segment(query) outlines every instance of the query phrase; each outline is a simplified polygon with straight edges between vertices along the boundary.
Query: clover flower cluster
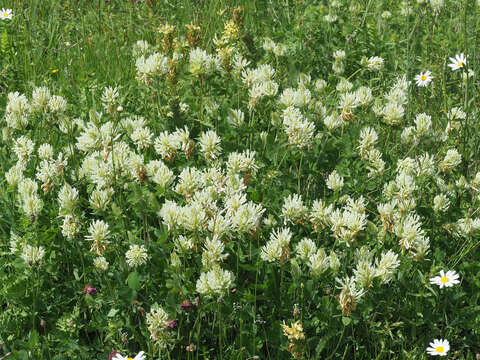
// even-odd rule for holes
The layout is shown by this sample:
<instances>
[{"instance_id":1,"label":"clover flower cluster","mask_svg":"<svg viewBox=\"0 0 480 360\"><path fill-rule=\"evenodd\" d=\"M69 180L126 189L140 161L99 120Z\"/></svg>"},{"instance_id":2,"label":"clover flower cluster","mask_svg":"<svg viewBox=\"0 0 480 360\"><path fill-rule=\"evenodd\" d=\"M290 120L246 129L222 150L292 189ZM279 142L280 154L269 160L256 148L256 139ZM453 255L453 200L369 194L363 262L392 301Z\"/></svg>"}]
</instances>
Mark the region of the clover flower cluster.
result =
<instances>
[{"instance_id":1,"label":"clover flower cluster","mask_svg":"<svg viewBox=\"0 0 480 360\"><path fill-rule=\"evenodd\" d=\"M175 26L163 23L160 28L161 49L141 40L134 44L132 51L138 81L150 87L163 78L174 83L184 68L188 78L202 85L213 78L232 80L238 91L238 103L224 107L220 100L207 99L200 109L216 120L226 111L225 124L242 134L246 122L264 130L262 119L254 123L256 114L271 116L271 125L278 125L281 135L260 131L258 136L266 149L269 138L304 155L316 146L341 139L344 129L357 123L359 131L352 161L359 161L379 199L350 192L358 174L349 172L339 163L325 175L324 197L310 203L306 195L285 190L286 195L270 209L268 200L252 194L252 186L275 175L278 171L262 174L263 163L259 161L251 143L247 150L229 151L229 139L221 134L222 126L196 128L155 122L135 114L123 115L122 98L119 87L104 87L100 100L104 113L92 111L82 119L70 119L66 100L45 87L35 87L30 100L18 92L8 93L3 136L18 161L4 174L8 185L16 191L18 206L33 224L41 215L45 202L56 203L62 235L71 243L81 238L89 245L94 267L105 272L115 259L112 254L117 246L125 246L125 264L134 271L140 271L154 253L128 230L128 245L119 240L117 225L104 216L110 212L121 219L125 217L118 201L133 188L155 202L160 199L158 218L171 243L170 265L176 271L194 262L200 264L194 271L195 291L202 296L219 300L225 298L237 280L228 265L235 247L258 237L258 254L263 266L291 266L292 274L317 279L331 276L338 284L338 299L343 315L349 316L367 292L393 281L404 255L419 261L427 257L437 241L426 226L429 222L424 207L429 205L435 218L449 213L462 194L470 193L479 198L480 172L470 179L455 175L466 160L449 141L467 115L461 108L453 107L447 113L447 126L441 129L426 112L416 114L412 124L405 124L398 146L413 148L430 142L444 146L437 154L430 154L419 147L388 166L380 149L385 138L384 125L370 123L360 115L372 113L393 131L395 126L404 124L410 83L406 76L397 77L388 91L374 96L371 87L359 86L357 79L345 78L346 52L338 49L333 55L333 83L300 72L292 83L282 77L279 64L260 63L252 64L242 55L241 34L241 11L225 24L221 37L215 39L216 55L198 47L200 27L187 25L187 40L175 38ZM146 322L152 339L163 349L173 341L168 313L155 304L146 316ZM56 148L47 142L35 144L26 132L36 126L36 119L54 127L60 136L75 140L68 147ZM18 255L30 266L41 264L48 248L26 244L21 236L12 234L10 244L11 254ZM442 227L456 237L470 238L480 230L480 219L473 216L474 210ZM177 109L183 117L193 117L195 106L183 98L174 106L165 106L168 120ZM284 335L292 342L305 340L302 324L298 321L288 326L283 324ZM287 46L266 38L262 49L278 58L287 55ZM430 281L442 288L458 283L458 275L443 271ZM359 64L370 72L381 71L386 61L382 57L363 58ZM330 5L325 20L333 23L342 4L334 0ZM449 349L448 343L434 340L429 351L444 355ZM452 70L463 69L467 58L463 54L453 59ZM367 236L379 241L375 250L363 242ZM59 328L68 330L66 321L75 318L71 315L59 321ZM429 1L436 12L441 9L441 1ZM392 16L384 12L383 20Z\"/></svg>"}]
</instances>

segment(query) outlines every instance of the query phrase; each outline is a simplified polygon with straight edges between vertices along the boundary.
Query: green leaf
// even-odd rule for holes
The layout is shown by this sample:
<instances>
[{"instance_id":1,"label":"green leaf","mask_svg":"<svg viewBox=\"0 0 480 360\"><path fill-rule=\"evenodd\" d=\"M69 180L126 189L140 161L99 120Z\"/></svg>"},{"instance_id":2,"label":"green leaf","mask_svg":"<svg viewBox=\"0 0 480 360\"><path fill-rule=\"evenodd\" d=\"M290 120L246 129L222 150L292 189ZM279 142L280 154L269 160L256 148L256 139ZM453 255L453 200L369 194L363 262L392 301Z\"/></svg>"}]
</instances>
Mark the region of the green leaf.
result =
<instances>
[{"instance_id":1,"label":"green leaf","mask_svg":"<svg viewBox=\"0 0 480 360\"><path fill-rule=\"evenodd\" d=\"M127 281L128 287L134 290L138 290L140 287L140 280L138 274L139 273L133 272L131 273L130 273L127 279Z\"/></svg>"},{"instance_id":2,"label":"green leaf","mask_svg":"<svg viewBox=\"0 0 480 360\"><path fill-rule=\"evenodd\" d=\"M343 322L344 326L348 326L350 324L352 319L348 317L342 317L342 324Z\"/></svg>"}]
</instances>

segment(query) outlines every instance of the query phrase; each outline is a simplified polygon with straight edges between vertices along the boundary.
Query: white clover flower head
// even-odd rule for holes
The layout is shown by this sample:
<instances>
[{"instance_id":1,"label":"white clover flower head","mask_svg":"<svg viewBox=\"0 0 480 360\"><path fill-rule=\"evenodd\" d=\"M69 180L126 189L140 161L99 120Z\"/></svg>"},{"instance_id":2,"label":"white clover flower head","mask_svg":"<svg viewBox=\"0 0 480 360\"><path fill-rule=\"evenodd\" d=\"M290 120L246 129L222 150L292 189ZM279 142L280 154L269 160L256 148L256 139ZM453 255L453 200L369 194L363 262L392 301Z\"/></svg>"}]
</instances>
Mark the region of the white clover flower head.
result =
<instances>
[{"instance_id":1,"label":"white clover flower head","mask_svg":"<svg viewBox=\"0 0 480 360\"><path fill-rule=\"evenodd\" d=\"M31 109L34 111L42 112L46 112L48 109L48 104L51 96L50 91L48 88L44 87L37 87L33 90L32 94Z\"/></svg>"},{"instance_id":2,"label":"white clover flower head","mask_svg":"<svg viewBox=\"0 0 480 360\"><path fill-rule=\"evenodd\" d=\"M365 127L367 128L363 128L360 132L358 149L362 158L366 156L370 150L372 150L378 140L378 135L374 129L370 127Z\"/></svg>"},{"instance_id":3,"label":"white clover flower head","mask_svg":"<svg viewBox=\"0 0 480 360\"><path fill-rule=\"evenodd\" d=\"M224 243L218 239L219 238L215 236L211 239L207 237L204 244L204 251L202 254L202 264L204 268L208 270L213 268L221 263L225 259L229 256L223 253L224 249Z\"/></svg>"},{"instance_id":4,"label":"white clover flower head","mask_svg":"<svg viewBox=\"0 0 480 360\"><path fill-rule=\"evenodd\" d=\"M327 82L323 79L317 79L314 84L315 91L320 92L327 87Z\"/></svg>"},{"instance_id":5,"label":"white clover flower head","mask_svg":"<svg viewBox=\"0 0 480 360\"><path fill-rule=\"evenodd\" d=\"M343 188L344 184L344 180L342 176L341 177L335 169L328 177L326 184L329 189L336 192L341 190Z\"/></svg>"},{"instance_id":6,"label":"white clover flower head","mask_svg":"<svg viewBox=\"0 0 480 360\"><path fill-rule=\"evenodd\" d=\"M342 61L344 60L346 56L346 52L343 50L337 50L333 53L333 57L335 61Z\"/></svg>"},{"instance_id":7,"label":"white clover flower head","mask_svg":"<svg viewBox=\"0 0 480 360\"><path fill-rule=\"evenodd\" d=\"M329 131L333 131L337 128L344 126L346 123L343 118L342 116L335 112L332 112L332 113L324 118L324 124Z\"/></svg>"},{"instance_id":8,"label":"white clover flower head","mask_svg":"<svg viewBox=\"0 0 480 360\"><path fill-rule=\"evenodd\" d=\"M466 84L468 80L473 78L474 76L475 78L475 73L472 69L468 69L467 71L462 72L462 75L461 73L463 83Z\"/></svg>"},{"instance_id":9,"label":"white clover flower head","mask_svg":"<svg viewBox=\"0 0 480 360\"><path fill-rule=\"evenodd\" d=\"M458 152L456 149L449 149L446 154L443 160L441 161L439 165L439 169L444 172L448 172L453 170L456 167L462 162L462 156Z\"/></svg>"},{"instance_id":10,"label":"white clover flower head","mask_svg":"<svg viewBox=\"0 0 480 360\"><path fill-rule=\"evenodd\" d=\"M94 267L102 271L106 271L108 268L109 264L107 260L102 256L98 257L93 260Z\"/></svg>"},{"instance_id":11,"label":"white clover flower head","mask_svg":"<svg viewBox=\"0 0 480 360\"><path fill-rule=\"evenodd\" d=\"M23 198L23 209L24 213L32 218L30 219L35 219L35 217L39 214L43 207L43 202L41 198L40 198L35 194L33 195L28 195Z\"/></svg>"},{"instance_id":12,"label":"white clover flower head","mask_svg":"<svg viewBox=\"0 0 480 360\"><path fill-rule=\"evenodd\" d=\"M332 14L330 13L324 16L325 21L329 23L333 23L333 22L337 21L338 17L336 14Z\"/></svg>"},{"instance_id":13,"label":"white clover flower head","mask_svg":"<svg viewBox=\"0 0 480 360\"><path fill-rule=\"evenodd\" d=\"M436 356L446 356L448 351L450 350L450 346L448 340L436 339L435 339L431 342L427 348L427 352L429 355Z\"/></svg>"},{"instance_id":14,"label":"white clover flower head","mask_svg":"<svg viewBox=\"0 0 480 360\"><path fill-rule=\"evenodd\" d=\"M337 91L341 92L342 93L350 91L353 87L353 84L345 78L341 78L336 87Z\"/></svg>"},{"instance_id":15,"label":"white clover flower head","mask_svg":"<svg viewBox=\"0 0 480 360\"><path fill-rule=\"evenodd\" d=\"M317 248L313 240L312 240L308 238L304 238L297 244L296 251L298 257L303 260L306 261L314 254L317 252Z\"/></svg>"},{"instance_id":16,"label":"white clover flower head","mask_svg":"<svg viewBox=\"0 0 480 360\"><path fill-rule=\"evenodd\" d=\"M287 260L290 252L289 246L292 235L289 228L284 228L282 229L273 230L270 235L270 239L265 246L262 247L260 255L263 260L269 262L282 261Z\"/></svg>"},{"instance_id":17,"label":"white clover flower head","mask_svg":"<svg viewBox=\"0 0 480 360\"><path fill-rule=\"evenodd\" d=\"M209 75L218 69L217 61L215 57L209 54L204 50L199 48L195 48L190 51L189 58L189 71L196 76L205 75Z\"/></svg>"},{"instance_id":18,"label":"white clover flower head","mask_svg":"<svg viewBox=\"0 0 480 360\"><path fill-rule=\"evenodd\" d=\"M309 268L312 275L313 276L319 276L323 273L329 268L330 264L330 259L326 254L323 248L321 248L311 255L309 257L307 261L307 265Z\"/></svg>"},{"instance_id":19,"label":"white clover flower head","mask_svg":"<svg viewBox=\"0 0 480 360\"><path fill-rule=\"evenodd\" d=\"M361 106L366 106L372 102L373 100L372 90L368 87L364 86L360 86L355 92L355 94L356 102Z\"/></svg>"},{"instance_id":20,"label":"white clover flower head","mask_svg":"<svg viewBox=\"0 0 480 360\"><path fill-rule=\"evenodd\" d=\"M46 143L40 145L37 151L38 155L41 160L49 160L53 158L53 153L54 155L53 148L50 144Z\"/></svg>"},{"instance_id":21,"label":"white clover flower head","mask_svg":"<svg viewBox=\"0 0 480 360\"><path fill-rule=\"evenodd\" d=\"M440 12L441 9L444 5L444 0L430 0L430 4L434 12L436 13Z\"/></svg>"},{"instance_id":22,"label":"white clover flower head","mask_svg":"<svg viewBox=\"0 0 480 360\"><path fill-rule=\"evenodd\" d=\"M447 118L450 120L463 120L466 118L466 114L461 108L457 107L453 107L452 110L451 108L447 114Z\"/></svg>"},{"instance_id":23,"label":"white clover flower head","mask_svg":"<svg viewBox=\"0 0 480 360\"><path fill-rule=\"evenodd\" d=\"M54 96L51 96L48 102L48 109L51 113L59 115L63 114L66 110L67 104L66 100L61 96L57 95L52 95Z\"/></svg>"},{"instance_id":24,"label":"white clover flower head","mask_svg":"<svg viewBox=\"0 0 480 360\"><path fill-rule=\"evenodd\" d=\"M342 307L342 315L350 315L351 311L355 309L356 303L364 294L365 292L362 288L358 289L355 278L346 276L344 279L336 278L336 280L339 284L338 288L342 290L339 296L339 302Z\"/></svg>"},{"instance_id":25,"label":"white clover flower head","mask_svg":"<svg viewBox=\"0 0 480 360\"><path fill-rule=\"evenodd\" d=\"M69 214L64 216L64 221L62 225L62 235L67 238L72 239L73 239L78 232L79 232L81 225L80 221L76 216Z\"/></svg>"},{"instance_id":26,"label":"white clover flower head","mask_svg":"<svg viewBox=\"0 0 480 360\"><path fill-rule=\"evenodd\" d=\"M159 185L164 189L172 183L175 177L173 172L160 160L151 160L146 166L146 170L148 178L153 182Z\"/></svg>"},{"instance_id":27,"label":"white clover flower head","mask_svg":"<svg viewBox=\"0 0 480 360\"><path fill-rule=\"evenodd\" d=\"M29 265L32 266L39 265L44 257L45 253L45 251L43 247L42 246L38 247L33 246L26 244L28 245L23 246L23 248L21 256L24 261Z\"/></svg>"},{"instance_id":28,"label":"white clover flower head","mask_svg":"<svg viewBox=\"0 0 480 360\"><path fill-rule=\"evenodd\" d=\"M91 251L95 251L98 255L102 255L106 248L109 242L107 239L110 233L108 224L101 220L94 220L90 225L88 231L89 235L85 236L85 240L92 241Z\"/></svg>"},{"instance_id":29,"label":"white clover flower head","mask_svg":"<svg viewBox=\"0 0 480 360\"><path fill-rule=\"evenodd\" d=\"M129 249L126 253L125 255L127 264L131 267L137 267L142 265L146 263L147 259L147 251L144 245L131 245Z\"/></svg>"},{"instance_id":30,"label":"white clover flower head","mask_svg":"<svg viewBox=\"0 0 480 360\"><path fill-rule=\"evenodd\" d=\"M445 194L440 194L435 196L433 201L434 203L433 208L436 213L442 212L446 212L448 209L450 205L450 201Z\"/></svg>"},{"instance_id":31,"label":"white clover flower head","mask_svg":"<svg viewBox=\"0 0 480 360\"><path fill-rule=\"evenodd\" d=\"M400 124L404 115L404 108L402 104L395 102L388 102L384 107L382 112L383 114L383 118L384 122L390 125L396 125Z\"/></svg>"},{"instance_id":32,"label":"white clover flower head","mask_svg":"<svg viewBox=\"0 0 480 360\"><path fill-rule=\"evenodd\" d=\"M465 67L467 63L467 59L466 57L462 52L459 56L458 54L454 57L456 58L451 57L448 59L452 62L451 63L447 65L450 67L452 71L459 70L457 69L465 68Z\"/></svg>"},{"instance_id":33,"label":"white clover flower head","mask_svg":"<svg viewBox=\"0 0 480 360\"><path fill-rule=\"evenodd\" d=\"M284 203L282 207L282 215L286 224L287 220L293 223L298 223L302 221L305 217L307 213L308 209L303 203L300 195L296 194L292 194L285 198Z\"/></svg>"},{"instance_id":34,"label":"white clover flower head","mask_svg":"<svg viewBox=\"0 0 480 360\"><path fill-rule=\"evenodd\" d=\"M367 69L371 71L377 71L381 70L384 64L384 59L380 57L376 56L371 56L373 57L368 58L366 64Z\"/></svg>"},{"instance_id":35,"label":"white clover flower head","mask_svg":"<svg viewBox=\"0 0 480 360\"><path fill-rule=\"evenodd\" d=\"M204 155L206 160L213 160L217 159L220 154L222 150L220 145L221 139L214 130L210 130L201 134L199 140L200 150Z\"/></svg>"},{"instance_id":36,"label":"white clover flower head","mask_svg":"<svg viewBox=\"0 0 480 360\"><path fill-rule=\"evenodd\" d=\"M16 139L13 146L13 150L19 160L20 161L24 162L28 162L30 155L33 153L34 149L34 142L25 136L20 136L20 137Z\"/></svg>"},{"instance_id":37,"label":"white clover flower head","mask_svg":"<svg viewBox=\"0 0 480 360\"><path fill-rule=\"evenodd\" d=\"M132 55L136 58L142 55L148 55L148 54L150 50L150 46L148 42L143 40L139 40L133 45L132 51Z\"/></svg>"},{"instance_id":38,"label":"white clover flower head","mask_svg":"<svg viewBox=\"0 0 480 360\"><path fill-rule=\"evenodd\" d=\"M361 247L359 252L357 249L356 254L360 256L358 256L357 265L354 270L354 274L355 282L361 287L367 289L372 286L374 280L377 275L376 269L371 260L371 255L365 247ZM367 250L361 255L363 249Z\"/></svg>"},{"instance_id":39,"label":"white clover flower head","mask_svg":"<svg viewBox=\"0 0 480 360\"><path fill-rule=\"evenodd\" d=\"M60 190L58 194L58 198L59 204L61 209L66 211L68 213L73 213L74 209L75 209L76 203L78 200L78 190L74 188L67 183L65 183L63 187Z\"/></svg>"},{"instance_id":40,"label":"white clover flower head","mask_svg":"<svg viewBox=\"0 0 480 360\"><path fill-rule=\"evenodd\" d=\"M395 271L398 267L400 265L400 261L398 259L398 255L391 250L387 252L382 254L380 261L376 260L376 276L380 277L383 283L388 283L392 278Z\"/></svg>"},{"instance_id":41,"label":"white clover flower head","mask_svg":"<svg viewBox=\"0 0 480 360\"><path fill-rule=\"evenodd\" d=\"M175 158L176 152L181 148L181 142L178 136L174 133L170 134L168 131L164 131L155 139L154 146L157 153L162 156L163 159L171 161Z\"/></svg>"},{"instance_id":42,"label":"white clover flower head","mask_svg":"<svg viewBox=\"0 0 480 360\"><path fill-rule=\"evenodd\" d=\"M385 19L389 19L392 15L390 11L387 10L385 11L381 14L381 16L384 20Z\"/></svg>"},{"instance_id":43,"label":"white clover flower head","mask_svg":"<svg viewBox=\"0 0 480 360\"><path fill-rule=\"evenodd\" d=\"M243 112L239 109L229 109L229 114L227 118L227 122L232 126L235 127L239 127L243 125L245 116Z\"/></svg>"},{"instance_id":44,"label":"white clover flower head","mask_svg":"<svg viewBox=\"0 0 480 360\"><path fill-rule=\"evenodd\" d=\"M416 116L415 120L416 128L416 132L418 136L424 136L428 134L429 133L432 126L431 116L428 115L424 113L421 113Z\"/></svg>"},{"instance_id":45,"label":"white clover flower head","mask_svg":"<svg viewBox=\"0 0 480 360\"><path fill-rule=\"evenodd\" d=\"M24 128L28 125L29 121L28 117L29 113L30 115L31 107L25 95L18 92L9 92L7 98L7 105L5 111L5 117L7 125L11 128L20 130Z\"/></svg>"},{"instance_id":46,"label":"white clover flower head","mask_svg":"<svg viewBox=\"0 0 480 360\"><path fill-rule=\"evenodd\" d=\"M19 161L13 166L5 173L5 177L7 182L10 186L15 187L23 180L23 172L25 169L25 165L24 163Z\"/></svg>"},{"instance_id":47,"label":"white clover flower head","mask_svg":"<svg viewBox=\"0 0 480 360\"><path fill-rule=\"evenodd\" d=\"M154 340L160 345L160 347L164 348L169 344L170 338L168 331L169 317L165 310L156 304L154 304L149 312L146 316L146 320L151 337Z\"/></svg>"},{"instance_id":48,"label":"white clover flower head","mask_svg":"<svg viewBox=\"0 0 480 360\"><path fill-rule=\"evenodd\" d=\"M90 206L94 208L96 210L106 210L107 207L110 203L114 192L113 188L108 187L108 188L103 189L96 187L92 192L89 199Z\"/></svg>"},{"instance_id":49,"label":"white clover flower head","mask_svg":"<svg viewBox=\"0 0 480 360\"><path fill-rule=\"evenodd\" d=\"M440 276L437 276L430 279L430 283L433 284L438 285L441 289L444 287L451 287L456 284L460 283L459 279L459 275L454 271L453 270L447 271L445 274L444 270L440 270Z\"/></svg>"},{"instance_id":50,"label":"white clover flower head","mask_svg":"<svg viewBox=\"0 0 480 360\"><path fill-rule=\"evenodd\" d=\"M169 69L169 61L167 57L158 53L154 53L146 58L145 55L142 55L136 59L136 63L135 64L137 72L136 79L148 85L151 81L151 78L157 75L162 75L166 73Z\"/></svg>"},{"instance_id":51,"label":"white clover flower head","mask_svg":"<svg viewBox=\"0 0 480 360\"><path fill-rule=\"evenodd\" d=\"M404 128L401 134L401 139L402 143L407 144L418 144L419 140L417 136L416 135L415 127L411 126Z\"/></svg>"},{"instance_id":52,"label":"white clover flower head","mask_svg":"<svg viewBox=\"0 0 480 360\"><path fill-rule=\"evenodd\" d=\"M223 270L218 266L207 272L202 272L196 284L196 288L197 292L208 297L217 295L218 296L224 295L233 285L234 277L233 273L227 270Z\"/></svg>"},{"instance_id":53,"label":"white clover flower head","mask_svg":"<svg viewBox=\"0 0 480 360\"><path fill-rule=\"evenodd\" d=\"M131 138L133 142L137 147L139 151L148 149L153 143L152 139L153 135L152 131L147 127L137 127L133 132L131 135Z\"/></svg>"},{"instance_id":54,"label":"white clover flower head","mask_svg":"<svg viewBox=\"0 0 480 360\"><path fill-rule=\"evenodd\" d=\"M110 87L110 86L104 88L101 98L102 104L105 110L111 112L112 109L116 106L117 106L117 102L119 97L119 92L117 87Z\"/></svg>"}]
</instances>

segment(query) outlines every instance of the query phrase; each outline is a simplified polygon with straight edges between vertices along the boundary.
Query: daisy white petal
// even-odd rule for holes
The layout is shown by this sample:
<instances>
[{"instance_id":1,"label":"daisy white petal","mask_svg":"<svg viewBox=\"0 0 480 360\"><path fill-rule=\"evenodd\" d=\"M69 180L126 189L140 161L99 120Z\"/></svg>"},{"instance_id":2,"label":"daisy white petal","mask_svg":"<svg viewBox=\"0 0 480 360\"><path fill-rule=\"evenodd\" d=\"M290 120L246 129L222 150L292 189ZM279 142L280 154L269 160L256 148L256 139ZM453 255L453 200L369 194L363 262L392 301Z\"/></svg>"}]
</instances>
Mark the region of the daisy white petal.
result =
<instances>
[{"instance_id":1,"label":"daisy white petal","mask_svg":"<svg viewBox=\"0 0 480 360\"><path fill-rule=\"evenodd\" d=\"M0 12L0 18L1 20L12 19L13 16L12 9L6 9L2 8Z\"/></svg>"},{"instance_id":2,"label":"daisy white petal","mask_svg":"<svg viewBox=\"0 0 480 360\"><path fill-rule=\"evenodd\" d=\"M415 79L417 86L422 87L426 87L432 81L433 77L430 71L425 71L427 72L422 72L418 75L415 76Z\"/></svg>"},{"instance_id":3,"label":"daisy white petal","mask_svg":"<svg viewBox=\"0 0 480 360\"><path fill-rule=\"evenodd\" d=\"M450 346L448 340L435 339L434 341L429 344L430 345L427 349L427 353L430 355L435 356L446 356L448 351L450 350Z\"/></svg>"},{"instance_id":4,"label":"daisy white petal","mask_svg":"<svg viewBox=\"0 0 480 360\"><path fill-rule=\"evenodd\" d=\"M459 56L458 53L455 57L455 58L450 57L449 59L451 62L451 63L447 65L454 71L461 68L464 68L467 62L466 56L462 53Z\"/></svg>"}]
</instances>

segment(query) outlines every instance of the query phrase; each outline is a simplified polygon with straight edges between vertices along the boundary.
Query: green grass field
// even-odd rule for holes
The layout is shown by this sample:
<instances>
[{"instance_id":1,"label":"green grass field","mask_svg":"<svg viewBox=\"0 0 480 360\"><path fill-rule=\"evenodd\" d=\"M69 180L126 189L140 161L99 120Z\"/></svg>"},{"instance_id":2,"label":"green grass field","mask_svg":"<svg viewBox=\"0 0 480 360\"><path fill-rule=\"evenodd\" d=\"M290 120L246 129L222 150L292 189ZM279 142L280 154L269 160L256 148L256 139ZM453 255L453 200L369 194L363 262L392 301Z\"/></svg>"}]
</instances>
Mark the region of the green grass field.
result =
<instances>
[{"instance_id":1,"label":"green grass field","mask_svg":"<svg viewBox=\"0 0 480 360\"><path fill-rule=\"evenodd\" d=\"M426 359L436 356L468 360L480 359L480 181L479 82L480 2L445 0L345 0L183 1L150 0L34 1L6 1L0 4L0 119L0 359L228 359Z\"/></svg>"}]
</instances>

